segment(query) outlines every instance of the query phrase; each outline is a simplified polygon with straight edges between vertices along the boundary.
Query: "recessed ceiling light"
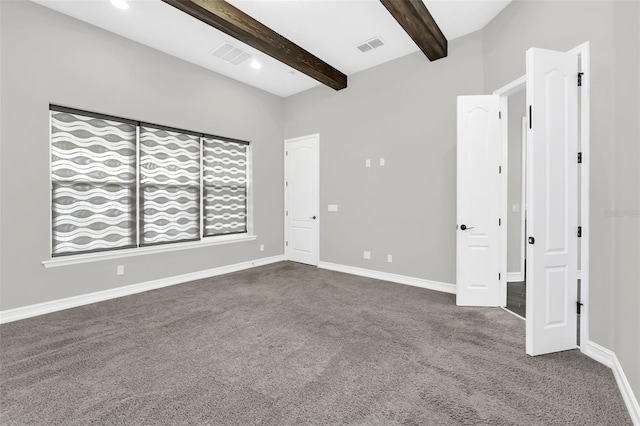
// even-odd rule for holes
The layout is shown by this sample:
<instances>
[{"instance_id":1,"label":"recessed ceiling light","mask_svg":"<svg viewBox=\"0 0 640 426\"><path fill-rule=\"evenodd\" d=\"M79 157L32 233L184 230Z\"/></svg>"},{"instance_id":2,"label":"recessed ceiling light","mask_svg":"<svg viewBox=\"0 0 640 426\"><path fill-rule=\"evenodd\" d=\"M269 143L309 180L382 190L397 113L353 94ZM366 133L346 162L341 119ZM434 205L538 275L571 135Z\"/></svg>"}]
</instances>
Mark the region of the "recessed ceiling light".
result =
<instances>
[{"instance_id":1,"label":"recessed ceiling light","mask_svg":"<svg viewBox=\"0 0 640 426\"><path fill-rule=\"evenodd\" d=\"M253 59L250 64L251 68L255 69L259 69L263 66L255 59Z\"/></svg>"},{"instance_id":2,"label":"recessed ceiling light","mask_svg":"<svg viewBox=\"0 0 640 426\"><path fill-rule=\"evenodd\" d=\"M126 0L111 0L111 4L115 7L119 9L123 9L124 10L129 9L129 5Z\"/></svg>"}]
</instances>

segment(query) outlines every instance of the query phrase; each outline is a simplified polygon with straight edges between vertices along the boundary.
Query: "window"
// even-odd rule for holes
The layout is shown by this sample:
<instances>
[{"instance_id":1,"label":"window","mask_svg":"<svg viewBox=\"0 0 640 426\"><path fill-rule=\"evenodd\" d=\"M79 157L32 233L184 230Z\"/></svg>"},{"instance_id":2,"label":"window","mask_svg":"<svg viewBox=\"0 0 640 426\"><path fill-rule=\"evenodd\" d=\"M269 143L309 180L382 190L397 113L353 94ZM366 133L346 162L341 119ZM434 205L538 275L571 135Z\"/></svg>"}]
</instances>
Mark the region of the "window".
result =
<instances>
[{"instance_id":1,"label":"window","mask_svg":"<svg viewBox=\"0 0 640 426\"><path fill-rule=\"evenodd\" d=\"M247 204L247 157L246 152L247 146L218 139L212 139L204 138L204 174L203 178L204 192L204 236L210 236L246 232Z\"/></svg>"},{"instance_id":2,"label":"window","mask_svg":"<svg viewBox=\"0 0 640 426\"><path fill-rule=\"evenodd\" d=\"M141 245L197 240L200 236L200 137L193 135L162 130L143 126L140 130L140 188L141 210L140 219Z\"/></svg>"},{"instance_id":3,"label":"window","mask_svg":"<svg viewBox=\"0 0 640 426\"><path fill-rule=\"evenodd\" d=\"M56 256L202 240L222 235L248 233L248 143L241 141L65 108L51 105L52 255Z\"/></svg>"}]
</instances>

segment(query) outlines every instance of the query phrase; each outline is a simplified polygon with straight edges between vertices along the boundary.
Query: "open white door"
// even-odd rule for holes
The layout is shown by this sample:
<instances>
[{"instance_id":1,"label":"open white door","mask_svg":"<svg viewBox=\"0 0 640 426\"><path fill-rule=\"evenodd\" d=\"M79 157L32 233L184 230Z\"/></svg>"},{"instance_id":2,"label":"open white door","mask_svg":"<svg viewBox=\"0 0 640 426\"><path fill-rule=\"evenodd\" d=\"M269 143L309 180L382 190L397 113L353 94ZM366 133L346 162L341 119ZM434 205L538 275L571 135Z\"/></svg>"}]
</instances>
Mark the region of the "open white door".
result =
<instances>
[{"instance_id":1,"label":"open white door","mask_svg":"<svg viewBox=\"0 0 640 426\"><path fill-rule=\"evenodd\" d=\"M485 96L458 96L457 101L457 252L456 275L457 293L456 302L458 306L500 306L500 260L499 253L500 236L499 232L500 210L500 175L499 170L501 154L499 115L499 95L487 95Z\"/></svg>"},{"instance_id":2,"label":"open white door","mask_svg":"<svg viewBox=\"0 0 640 426\"><path fill-rule=\"evenodd\" d=\"M527 170L528 247L527 251L526 352L531 356L576 348L577 257L578 253L577 218L578 171L577 166L577 110L578 106L577 87L577 67L578 59L575 54L532 48L527 51L526 93L529 112Z\"/></svg>"},{"instance_id":3,"label":"open white door","mask_svg":"<svg viewBox=\"0 0 640 426\"><path fill-rule=\"evenodd\" d=\"M319 134L285 140L285 259L317 266L319 258Z\"/></svg>"}]
</instances>

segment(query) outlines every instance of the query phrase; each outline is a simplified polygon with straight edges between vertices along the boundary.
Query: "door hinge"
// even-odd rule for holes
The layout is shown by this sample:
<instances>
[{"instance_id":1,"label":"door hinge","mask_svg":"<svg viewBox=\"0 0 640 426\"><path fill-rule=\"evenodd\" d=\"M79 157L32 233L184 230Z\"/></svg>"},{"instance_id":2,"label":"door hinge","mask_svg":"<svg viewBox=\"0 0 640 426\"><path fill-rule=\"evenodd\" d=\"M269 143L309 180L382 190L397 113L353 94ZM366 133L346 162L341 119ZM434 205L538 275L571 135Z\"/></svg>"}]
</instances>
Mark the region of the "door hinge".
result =
<instances>
[{"instance_id":1,"label":"door hinge","mask_svg":"<svg viewBox=\"0 0 640 426\"><path fill-rule=\"evenodd\" d=\"M582 152L579 152L577 156L578 160L579 165L581 162L582 164Z\"/></svg>"},{"instance_id":2,"label":"door hinge","mask_svg":"<svg viewBox=\"0 0 640 426\"><path fill-rule=\"evenodd\" d=\"M532 129L532 107L533 106L529 105L529 129Z\"/></svg>"},{"instance_id":3,"label":"door hinge","mask_svg":"<svg viewBox=\"0 0 640 426\"><path fill-rule=\"evenodd\" d=\"M288 216L288 211L285 212L286 216Z\"/></svg>"},{"instance_id":4,"label":"door hinge","mask_svg":"<svg viewBox=\"0 0 640 426\"><path fill-rule=\"evenodd\" d=\"M499 111L499 119L501 119L501 111Z\"/></svg>"},{"instance_id":5,"label":"door hinge","mask_svg":"<svg viewBox=\"0 0 640 426\"><path fill-rule=\"evenodd\" d=\"M501 166L499 166L499 174L501 174Z\"/></svg>"},{"instance_id":6,"label":"door hinge","mask_svg":"<svg viewBox=\"0 0 640 426\"><path fill-rule=\"evenodd\" d=\"M499 218L499 226L501 226L501 218Z\"/></svg>"},{"instance_id":7,"label":"door hinge","mask_svg":"<svg viewBox=\"0 0 640 426\"><path fill-rule=\"evenodd\" d=\"M528 240L529 244L533 245L535 242L535 238L533 237L529 237Z\"/></svg>"},{"instance_id":8,"label":"door hinge","mask_svg":"<svg viewBox=\"0 0 640 426\"><path fill-rule=\"evenodd\" d=\"M584 73L582 72L578 72L577 85L578 87L582 86L582 77Z\"/></svg>"},{"instance_id":9,"label":"door hinge","mask_svg":"<svg viewBox=\"0 0 640 426\"><path fill-rule=\"evenodd\" d=\"M285 151L286 156L288 156L288 151Z\"/></svg>"},{"instance_id":10,"label":"door hinge","mask_svg":"<svg viewBox=\"0 0 640 426\"><path fill-rule=\"evenodd\" d=\"M581 226L578 226L577 237L580 237L578 238L582 237L582 233Z\"/></svg>"},{"instance_id":11,"label":"door hinge","mask_svg":"<svg viewBox=\"0 0 640 426\"><path fill-rule=\"evenodd\" d=\"M499 273L498 276L498 280L501 280L501 273Z\"/></svg>"},{"instance_id":12,"label":"door hinge","mask_svg":"<svg viewBox=\"0 0 640 426\"><path fill-rule=\"evenodd\" d=\"M287 240L286 245L288 248L288 242Z\"/></svg>"},{"instance_id":13,"label":"door hinge","mask_svg":"<svg viewBox=\"0 0 640 426\"><path fill-rule=\"evenodd\" d=\"M286 187L288 187L288 181L286 181L285 184Z\"/></svg>"},{"instance_id":14,"label":"door hinge","mask_svg":"<svg viewBox=\"0 0 640 426\"><path fill-rule=\"evenodd\" d=\"M581 314L581 308L583 305L584 304L579 301L576 302L577 306L577 314Z\"/></svg>"}]
</instances>

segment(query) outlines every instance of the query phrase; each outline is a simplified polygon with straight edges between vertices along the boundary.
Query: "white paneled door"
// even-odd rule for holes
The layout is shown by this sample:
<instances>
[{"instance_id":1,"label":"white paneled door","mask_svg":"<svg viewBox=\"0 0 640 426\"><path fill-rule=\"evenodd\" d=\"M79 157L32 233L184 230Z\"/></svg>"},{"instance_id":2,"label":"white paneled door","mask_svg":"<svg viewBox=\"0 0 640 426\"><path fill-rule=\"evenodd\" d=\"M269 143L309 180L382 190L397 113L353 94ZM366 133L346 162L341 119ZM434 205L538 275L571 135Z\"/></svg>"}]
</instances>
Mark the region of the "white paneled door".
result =
<instances>
[{"instance_id":1,"label":"white paneled door","mask_svg":"<svg viewBox=\"0 0 640 426\"><path fill-rule=\"evenodd\" d=\"M317 266L319 258L319 134L285 140L285 257L289 260Z\"/></svg>"},{"instance_id":2,"label":"white paneled door","mask_svg":"<svg viewBox=\"0 0 640 426\"><path fill-rule=\"evenodd\" d=\"M577 204L578 184L577 156L578 124L577 67L578 59L575 54L532 48L527 51L526 95L529 108L529 122L527 140L527 199L528 217L527 228L528 238L527 251L526 352L530 355L538 355L576 348L576 322L578 238Z\"/></svg>"},{"instance_id":3,"label":"white paneled door","mask_svg":"<svg viewBox=\"0 0 640 426\"><path fill-rule=\"evenodd\" d=\"M500 224L500 164L501 152L499 114L500 99L496 94L483 96L459 96L457 102L457 250L456 276L457 292L456 302L458 306L500 306Z\"/></svg>"}]
</instances>

